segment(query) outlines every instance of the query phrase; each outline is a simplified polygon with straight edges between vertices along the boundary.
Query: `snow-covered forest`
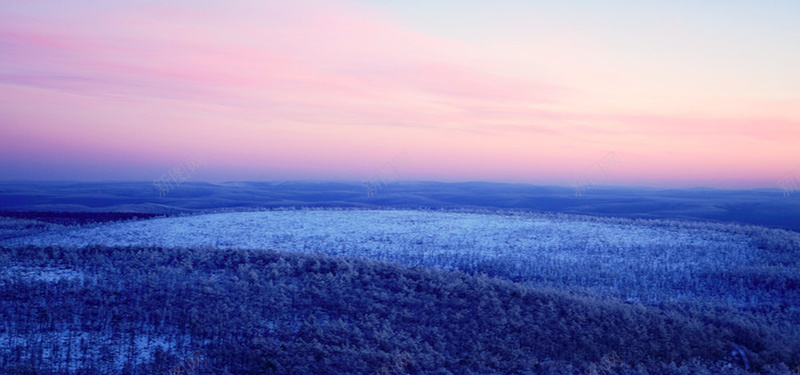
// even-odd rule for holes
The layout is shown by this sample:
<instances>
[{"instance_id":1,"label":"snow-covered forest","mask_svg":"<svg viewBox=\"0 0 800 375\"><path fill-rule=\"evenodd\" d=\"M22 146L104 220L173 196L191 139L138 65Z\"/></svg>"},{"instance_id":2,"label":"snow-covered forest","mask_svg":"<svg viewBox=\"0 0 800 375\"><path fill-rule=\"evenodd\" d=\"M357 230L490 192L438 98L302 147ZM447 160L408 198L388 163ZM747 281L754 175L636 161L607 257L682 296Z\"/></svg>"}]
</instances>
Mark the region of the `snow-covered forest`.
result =
<instances>
[{"instance_id":1,"label":"snow-covered forest","mask_svg":"<svg viewBox=\"0 0 800 375\"><path fill-rule=\"evenodd\" d=\"M185 362L198 374L306 374L327 373L364 374L380 371L405 352L403 372L417 374L574 374L593 369L611 351L620 357L608 374L784 374L800 363L799 242L798 233L753 226L510 212L395 210L322 210L317 209L243 212L170 217L124 215L92 218L9 217L0 222L3 235L0 251L0 367L13 374L163 374ZM193 353L203 361L190 362L185 358Z\"/></svg>"},{"instance_id":2,"label":"snow-covered forest","mask_svg":"<svg viewBox=\"0 0 800 375\"><path fill-rule=\"evenodd\" d=\"M800 290L795 279L785 276L785 269L800 269L800 237L797 233L760 227L658 220L630 220L555 214L512 213L508 214L401 210L279 210L272 211L225 213L102 224L81 228L54 229L1 241L4 246L37 245L81 246L94 245L117 246L202 247L248 249L267 249L393 261L412 266L424 266L484 273L532 285L603 292L634 302L651 303L700 300L732 307L755 306L774 303L777 299L789 305L800 306Z\"/></svg>"}]
</instances>

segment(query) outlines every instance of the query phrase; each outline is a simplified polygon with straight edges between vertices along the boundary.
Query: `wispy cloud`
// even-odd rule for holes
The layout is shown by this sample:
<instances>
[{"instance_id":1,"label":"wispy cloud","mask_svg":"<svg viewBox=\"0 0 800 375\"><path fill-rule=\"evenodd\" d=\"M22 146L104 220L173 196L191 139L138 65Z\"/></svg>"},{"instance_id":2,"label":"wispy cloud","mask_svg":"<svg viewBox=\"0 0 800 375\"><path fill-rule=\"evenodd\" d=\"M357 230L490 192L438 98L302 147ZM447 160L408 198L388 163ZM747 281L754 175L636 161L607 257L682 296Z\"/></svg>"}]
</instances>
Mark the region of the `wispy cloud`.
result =
<instances>
[{"instance_id":1,"label":"wispy cloud","mask_svg":"<svg viewBox=\"0 0 800 375\"><path fill-rule=\"evenodd\" d=\"M366 156L407 150L421 160L431 160L419 178L524 180L528 175L554 184L595 153L608 147L631 159L625 178L653 179L653 170L664 169L662 179L674 178L680 170L694 170L689 180L725 165L745 166L750 178L763 178L764 186L779 161L793 156L789 140L800 136L800 114L792 97L718 97L706 107L680 101L671 96L681 88L664 78L659 87L657 71L647 72L652 87L641 87L635 72L624 68L646 69L648 60L631 65L625 59L629 50L621 33L608 48L597 44L603 29L583 29L565 35L558 25L538 24L536 33L490 43L474 36L483 29L478 23L471 38L454 38L414 26L397 15L346 0L293 2L232 0L229 3L134 1L57 3L36 0L0 4L0 156L33 166L49 161L80 165L86 170L87 153L92 160L138 160L135 169L152 169L128 178L148 179L159 171L159 163L198 149L206 150L228 174L225 178L359 177L367 166ZM680 162L666 151L680 149ZM759 161L750 165L741 149ZM332 171L333 176L318 176L318 171ZM21 168L0 169L5 175ZM703 92L714 92L707 81Z\"/></svg>"}]
</instances>

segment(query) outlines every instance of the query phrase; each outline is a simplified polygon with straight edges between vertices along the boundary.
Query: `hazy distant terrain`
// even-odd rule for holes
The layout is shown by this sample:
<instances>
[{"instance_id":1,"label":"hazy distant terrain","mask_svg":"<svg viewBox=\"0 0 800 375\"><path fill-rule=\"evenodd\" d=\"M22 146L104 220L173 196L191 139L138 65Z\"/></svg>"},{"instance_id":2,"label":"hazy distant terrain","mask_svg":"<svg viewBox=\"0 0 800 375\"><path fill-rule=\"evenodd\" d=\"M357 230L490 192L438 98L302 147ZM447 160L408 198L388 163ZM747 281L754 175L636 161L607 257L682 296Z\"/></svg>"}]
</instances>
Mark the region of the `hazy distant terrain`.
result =
<instances>
[{"instance_id":1,"label":"hazy distant terrain","mask_svg":"<svg viewBox=\"0 0 800 375\"><path fill-rule=\"evenodd\" d=\"M400 208L487 208L597 215L636 218L668 218L753 224L800 231L800 194L784 197L779 189L750 190L746 191L706 189L663 190L639 188L617 188L596 186L577 197L572 189L561 187L479 182L471 183L405 182L397 181L389 184L372 196L368 196L364 187L357 183L333 182L243 182L216 184L185 182L162 198L151 182L130 183L0 182L0 210L19 210L108 212L173 213L297 206L317 207Z\"/></svg>"}]
</instances>

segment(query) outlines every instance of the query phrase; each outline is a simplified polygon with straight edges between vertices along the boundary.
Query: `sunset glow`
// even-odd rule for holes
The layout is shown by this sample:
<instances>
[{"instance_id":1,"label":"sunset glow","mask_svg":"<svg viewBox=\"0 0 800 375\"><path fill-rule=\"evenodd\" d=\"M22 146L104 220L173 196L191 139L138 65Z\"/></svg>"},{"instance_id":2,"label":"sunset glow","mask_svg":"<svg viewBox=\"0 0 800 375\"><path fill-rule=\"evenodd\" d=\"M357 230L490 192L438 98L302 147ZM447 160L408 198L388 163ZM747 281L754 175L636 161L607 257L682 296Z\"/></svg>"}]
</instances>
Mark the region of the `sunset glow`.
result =
<instances>
[{"instance_id":1,"label":"sunset glow","mask_svg":"<svg viewBox=\"0 0 800 375\"><path fill-rule=\"evenodd\" d=\"M398 5L383 1L84 1L71 2L17 1L0 4L0 180L153 180L187 156L200 151L209 165L196 175L195 181L276 180L360 180L403 151L413 163L404 179L435 181L499 181L566 186L570 180L611 151L622 161L605 183L620 186L751 188L777 188L777 182L800 163L800 25L796 22L800 4L786 1L736 3L719 1L674 3L610 1L601 6L579 1L541 3L510 1L476 3L411 1Z\"/></svg>"}]
</instances>

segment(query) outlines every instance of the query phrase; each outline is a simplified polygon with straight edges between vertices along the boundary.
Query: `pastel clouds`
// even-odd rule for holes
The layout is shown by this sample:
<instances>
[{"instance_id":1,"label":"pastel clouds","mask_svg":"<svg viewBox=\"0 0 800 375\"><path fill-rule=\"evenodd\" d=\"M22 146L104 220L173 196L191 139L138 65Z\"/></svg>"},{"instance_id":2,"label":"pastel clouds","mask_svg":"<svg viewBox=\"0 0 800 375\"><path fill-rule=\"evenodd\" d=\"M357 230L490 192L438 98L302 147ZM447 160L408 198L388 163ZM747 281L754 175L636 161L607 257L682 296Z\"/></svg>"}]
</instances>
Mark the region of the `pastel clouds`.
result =
<instances>
[{"instance_id":1,"label":"pastel clouds","mask_svg":"<svg viewBox=\"0 0 800 375\"><path fill-rule=\"evenodd\" d=\"M702 175L715 177L702 183L724 185L742 172L751 185L765 184L771 172L795 161L785 139L799 135L800 117L790 104L781 105L783 112L760 110L728 114L720 108L700 114L683 105L658 106L659 95L646 105L635 92L620 98L631 103L629 109L597 94L615 87L600 87L591 61L570 62L571 79L537 70L582 55L570 50L531 50L547 59L523 74L505 70L506 62L493 60L469 41L451 39L406 27L402 20L377 8L344 1L263 2L236 0L228 2L80 2L68 5L34 1L0 6L0 114L8 121L0 124L0 157L15 162L0 166L4 178L50 179L72 174L75 179L147 179L191 152L201 150L209 161L208 179L361 179L381 161L404 150L415 163L411 178L434 180L494 180L564 184L580 167L605 152L616 151L627 164L618 174L618 184L644 184L674 180L690 185ZM748 170L730 170L727 165L746 165ZM620 86L631 80L622 74ZM668 155L679 149L683 156Z\"/></svg>"}]
</instances>

